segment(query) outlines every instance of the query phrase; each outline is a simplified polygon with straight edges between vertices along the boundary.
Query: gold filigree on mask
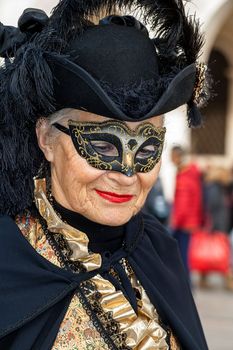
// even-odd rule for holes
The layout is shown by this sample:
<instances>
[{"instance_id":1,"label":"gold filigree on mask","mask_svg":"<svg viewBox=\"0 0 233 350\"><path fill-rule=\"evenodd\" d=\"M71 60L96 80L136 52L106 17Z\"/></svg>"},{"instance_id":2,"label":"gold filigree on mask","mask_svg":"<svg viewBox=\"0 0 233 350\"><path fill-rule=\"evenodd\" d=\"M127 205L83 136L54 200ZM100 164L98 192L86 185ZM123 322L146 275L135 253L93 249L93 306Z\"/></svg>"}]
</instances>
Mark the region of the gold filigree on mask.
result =
<instances>
[{"instance_id":1,"label":"gold filigree on mask","mask_svg":"<svg viewBox=\"0 0 233 350\"><path fill-rule=\"evenodd\" d=\"M150 172L160 159L162 152L166 129L164 127L158 128L150 123L143 123L139 125L133 130L129 128L125 122L117 121L108 121L99 123L91 122L78 122L70 120L68 122L71 136L74 144L80 156L86 159L91 166L101 170L107 170L118 171L130 176L138 172ZM118 150L118 156L110 156L98 153L92 146L91 141L94 140L100 140L113 145ZM148 145L155 148L154 149L151 156L140 159L137 155L140 150Z\"/></svg>"}]
</instances>

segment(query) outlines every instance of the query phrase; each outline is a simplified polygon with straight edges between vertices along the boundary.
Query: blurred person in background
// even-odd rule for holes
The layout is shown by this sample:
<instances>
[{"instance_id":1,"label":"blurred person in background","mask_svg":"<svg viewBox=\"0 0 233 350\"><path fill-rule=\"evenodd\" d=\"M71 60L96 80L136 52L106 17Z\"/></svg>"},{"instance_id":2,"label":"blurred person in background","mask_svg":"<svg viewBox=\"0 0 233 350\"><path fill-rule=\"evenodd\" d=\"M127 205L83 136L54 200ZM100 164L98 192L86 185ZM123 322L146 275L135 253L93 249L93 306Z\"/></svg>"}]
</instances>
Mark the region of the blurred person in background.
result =
<instances>
[{"instance_id":1,"label":"blurred person in background","mask_svg":"<svg viewBox=\"0 0 233 350\"><path fill-rule=\"evenodd\" d=\"M230 181L229 185L227 189L228 198L228 202L230 213L230 220L229 222L230 232L231 252L231 267L233 272L233 166L230 171Z\"/></svg>"},{"instance_id":2,"label":"blurred person in background","mask_svg":"<svg viewBox=\"0 0 233 350\"><path fill-rule=\"evenodd\" d=\"M215 166L209 166L203 177L204 198L205 200L204 206L205 212L205 221L204 225L209 232L222 232L229 235L231 228L231 217L232 213L231 202L232 189L231 174L229 169L221 167ZM233 284L232 267L230 267L228 271L223 275L224 279L224 284L227 289L233 290ZM206 273L201 273L199 285L201 288L205 288L209 287L207 278L208 274Z\"/></svg>"},{"instance_id":3,"label":"blurred person in background","mask_svg":"<svg viewBox=\"0 0 233 350\"><path fill-rule=\"evenodd\" d=\"M196 165L187 161L187 152L180 146L174 146L171 151L171 160L177 169L174 199L171 216L171 226L174 238L177 240L180 250L183 262L189 276L188 253L191 235L196 230L201 227L203 220L203 204L202 181L202 176L200 171Z\"/></svg>"},{"instance_id":4,"label":"blurred person in background","mask_svg":"<svg viewBox=\"0 0 233 350\"><path fill-rule=\"evenodd\" d=\"M229 234L230 228L230 208L228 198L228 187L230 184L230 174L229 170L221 167L213 167L215 166L209 168L204 178L205 196L205 207L206 211L207 221L209 221L210 231L221 231Z\"/></svg>"}]
</instances>

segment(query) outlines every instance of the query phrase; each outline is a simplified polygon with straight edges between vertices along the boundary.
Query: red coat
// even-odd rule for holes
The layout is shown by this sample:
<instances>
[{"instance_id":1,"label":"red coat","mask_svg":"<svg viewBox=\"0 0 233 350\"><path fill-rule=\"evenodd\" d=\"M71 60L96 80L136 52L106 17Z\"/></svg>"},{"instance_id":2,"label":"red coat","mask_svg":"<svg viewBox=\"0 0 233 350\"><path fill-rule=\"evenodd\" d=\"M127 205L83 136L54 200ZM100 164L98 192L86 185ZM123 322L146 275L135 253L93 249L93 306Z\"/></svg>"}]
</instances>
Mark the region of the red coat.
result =
<instances>
[{"instance_id":1,"label":"red coat","mask_svg":"<svg viewBox=\"0 0 233 350\"><path fill-rule=\"evenodd\" d=\"M172 228L177 229L192 229L201 226L203 217L202 194L202 187L201 174L199 170L196 165L190 164L183 169L177 173L176 180L176 185L174 201L172 217Z\"/></svg>"}]
</instances>

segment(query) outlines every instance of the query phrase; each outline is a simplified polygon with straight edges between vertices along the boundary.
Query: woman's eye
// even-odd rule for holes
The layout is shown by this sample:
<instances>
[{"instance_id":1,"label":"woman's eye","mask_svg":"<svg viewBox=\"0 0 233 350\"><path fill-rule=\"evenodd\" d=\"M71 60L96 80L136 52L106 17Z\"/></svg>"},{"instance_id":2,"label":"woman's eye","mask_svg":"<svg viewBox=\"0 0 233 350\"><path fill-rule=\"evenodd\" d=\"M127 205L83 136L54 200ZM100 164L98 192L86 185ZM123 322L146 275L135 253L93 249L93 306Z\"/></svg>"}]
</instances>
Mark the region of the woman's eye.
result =
<instances>
[{"instance_id":1,"label":"woman's eye","mask_svg":"<svg viewBox=\"0 0 233 350\"><path fill-rule=\"evenodd\" d=\"M119 154L117 148L112 144L108 142L104 141L100 141L96 140L98 141L91 141L91 145L94 150L98 153L102 155L107 156L115 157L119 156Z\"/></svg>"},{"instance_id":2,"label":"woman's eye","mask_svg":"<svg viewBox=\"0 0 233 350\"><path fill-rule=\"evenodd\" d=\"M156 150L154 145L149 145L147 146L146 146L139 150L136 156L138 158L142 159L146 159L154 155L154 154Z\"/></svg>"}]
</instances>

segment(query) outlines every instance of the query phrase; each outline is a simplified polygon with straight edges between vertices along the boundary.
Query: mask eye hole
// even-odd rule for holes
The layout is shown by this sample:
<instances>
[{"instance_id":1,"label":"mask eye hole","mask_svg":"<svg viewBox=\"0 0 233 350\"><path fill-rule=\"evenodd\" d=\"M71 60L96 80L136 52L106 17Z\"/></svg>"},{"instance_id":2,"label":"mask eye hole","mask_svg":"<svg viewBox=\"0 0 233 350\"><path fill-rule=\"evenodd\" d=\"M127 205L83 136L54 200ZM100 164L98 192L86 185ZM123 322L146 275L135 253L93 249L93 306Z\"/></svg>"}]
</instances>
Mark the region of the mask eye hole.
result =
<instances>
[{"instance_id":1,"label":"mask eye hole","mask_svg":"<svg viewBox=\"0 0 233 350\"><path fill-rule=\"evenodd\" d=\"M116 147L116 146L111 143L106 141L96 140L92 140L90 143L94 151L101 155L105 156L114 157L118 157L119 155L119 153Z\"/></svg>"},{"instance_id":2,"label":"mask eye hole","mask_svg":"<svg viewBox=\"0 0 233 350\"><path fill-rule=\"evenodd\" d=\"M154 145L147 145L139 149L139 151L137 153L136 158L141 159L148 159L150 157L155 155L157 151L157 147Z\"/></svg>"}]
</instances>

